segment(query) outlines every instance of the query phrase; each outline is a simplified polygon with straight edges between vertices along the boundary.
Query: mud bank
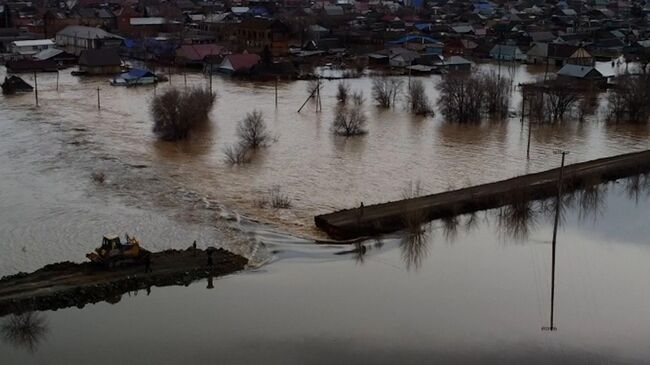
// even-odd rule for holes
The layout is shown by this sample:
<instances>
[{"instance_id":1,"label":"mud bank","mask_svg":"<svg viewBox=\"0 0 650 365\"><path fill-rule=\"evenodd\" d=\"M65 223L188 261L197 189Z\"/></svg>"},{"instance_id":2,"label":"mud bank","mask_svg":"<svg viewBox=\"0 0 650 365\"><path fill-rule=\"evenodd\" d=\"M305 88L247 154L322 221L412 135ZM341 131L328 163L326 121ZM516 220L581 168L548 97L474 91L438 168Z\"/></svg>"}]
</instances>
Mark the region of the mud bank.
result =
<instances>
[{"instance_id":1,"label":"mud bank","mask_svg":"<svg viewBox=\"0 0 650 365\"><path fill-rule=\"evenodd\" d=\"M143 264L139 264L119 267L108 270L89 263L79 263L65 262L48 265L32 273L20 273L4 277L0 281L0 316L38 310L53 310L75 306L80 308L86 305L103 301L116 302L120 300L122 294L132 291L147 289L153 286L187 285L199 279L226 275L244 269L249 260L220 248L212 252L213 266L207 266L207 255L205 250L167 250L152 254L151 265L152 272L145 273Z\"/></svg>"}]
</instances>

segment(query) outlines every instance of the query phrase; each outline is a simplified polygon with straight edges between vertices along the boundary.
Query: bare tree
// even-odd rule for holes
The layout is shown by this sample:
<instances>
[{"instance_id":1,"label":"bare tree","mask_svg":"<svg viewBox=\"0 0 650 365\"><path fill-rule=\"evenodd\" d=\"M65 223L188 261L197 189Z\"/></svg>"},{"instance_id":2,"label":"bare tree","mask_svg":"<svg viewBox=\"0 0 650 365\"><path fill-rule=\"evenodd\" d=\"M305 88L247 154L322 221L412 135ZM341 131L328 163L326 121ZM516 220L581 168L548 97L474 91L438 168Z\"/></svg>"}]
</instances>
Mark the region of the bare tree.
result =
<instances>
[{"instance_id":1,"label":"bare tree","mask_svg":"<svg viewBox=\"0 0 650 365\"><path fill-rule=\"evenodd\" d=\"M578 120L581 122L585 121L586 117L593 115L596 111L598 107L598 95L594 87L590 86L584 90L580 97L579 101L577 102L577 106Z\"/></svg>"},{"instance_id":2,"label":"bare tree","mask_svg":"<svg viewBox=\"0 0 650 365\"><path fill-rule=\"evenodd\" d=\"M348 97L350 93L350 87L348 83L344 81L340 81L337 86L337 100L341 103L345 104L347 101Z\"/></svg>"},{"instance_id":3,"label":"bare tree","mask_svg":"<svg viewBox=\"0 0 650 365\"><path fill-rule=\"evenodd\" d=\"M433 114L433 110L428 99L423 82L420 80L413 80L408 87L408 92L406 97L408 108L410 112L417 115L421 115L425 116Z\"/></svg>"},{"instance_id":4,"label":"bare tree","mask_svg":"<svg viewBox=\"0 0 650 365\"><path fill-rule=\"evenodd\" d=\"M512 79L507 77L498 75L495 71L482 74L482 85L485 94L484 99L485 109L488 115L492 117L501 119L507 117L511 93Z\"/></svg>"},{"instance_id":5,"label":"bare tree","mask_svg":"<svg viewBox=\"0 0 650 365\"><path fill-rule=\"evenodd\" d=\"M216 97L215 94L205 90L197 88L182 92L177 89L173 88L155 97L152 102L150 109L154 122L153 131L160 139L167 140L178 140L187 138L192 129L204 123L208 120L208 115L214 103Z\"/></svg>"},{"instance_id":6,"label":"bare tree","mask_svg":"<svg viewBox=\"0 0 650 365\"><path fill-rule=\"evenodd\" d=\"M646 73L639 75L627 75L621 76L617 79L616 86L610 91L609 98L609 119L616 122L639 123L647 123L650 116L650 75Z\"/></svg>"},{"instance_id":7,"label":"bare tree","mask_svg":"<svg viewBox=\"0 0 650 365\"><path fill-rule=\"evenodd\" d=\"M389 108L395 105L397 98L403 87L403 80L397 78L377 77L373 78L372 91L372 97L378 105L384 108Z\"/></svg>"},{"instance_id":8,"label":"bare tree","mask_svg":"<svg viewBox=\"0 0 650 365\"><path fill-rule=\"evenodd\" d=\"M363 91L359 90L358 91L354 91L352 94L352 100L354 105L357 106L361 106L364 102L365 100L363 95Z\"/></svg>"},{"instance_id":9,"label":"bare tree","mask_svg":"<svg viewBox=\"0 0 650 365\"><path fill-rule=\"evenodd\" d=\"M564 120L565 115L572 109L579 99L580 93L578 89L558 80L549 80L545 86L545 105L547 117L549 121L555 123Z\"/></svg>"},{"instance_id":10,"label":"bare tree","mask_svg":"<svg viewBox=\"0 0 650 365\"><path fill-rule=\"evenodd\" d=\"M247 114L247 115L239 124L237 130L237 135L240 141L240 144L251 149L256 149L264 146L271 141L271 136L268 131L261 112L256 110L252 112Z\"/></svg>"},{"instance_id":11,"label":"bare tree","mask_svg":"<svg viewBox=\"0 0 650 365\"><path fill-rule=\"evenodd\" d=\"M225 162L230 165L239 165L249 163L251 160L251 152L248 147L240 143L238 143L231 146L226 147L223 151L225 156Z\"/></svg>"},{"instance_id":12,"label":"bare tree","mask_svg":"<svg viewBox=\"0 0 650 365\"><path fill-rule=\"evenodd\" d=\"M332 130L335 134L348 137L362 135L367 133L365 127L367 119L360 107L356 106L351 108L339 108L336 113L332 127Z\"/></svg>"},{"instance_id":13,"label":"bare tree","mask_svg":"<svg viewBox=\"0 0 650 365\"><path fill-rule=\"evenodd\" d=\"M484 94L481 81L480 76L474 73L450 73L443 76L442 81L437 85L440 95L438 102L438 106L447 120L461 123L476 122L480 122Z\"/></svg>"}]
</instances>

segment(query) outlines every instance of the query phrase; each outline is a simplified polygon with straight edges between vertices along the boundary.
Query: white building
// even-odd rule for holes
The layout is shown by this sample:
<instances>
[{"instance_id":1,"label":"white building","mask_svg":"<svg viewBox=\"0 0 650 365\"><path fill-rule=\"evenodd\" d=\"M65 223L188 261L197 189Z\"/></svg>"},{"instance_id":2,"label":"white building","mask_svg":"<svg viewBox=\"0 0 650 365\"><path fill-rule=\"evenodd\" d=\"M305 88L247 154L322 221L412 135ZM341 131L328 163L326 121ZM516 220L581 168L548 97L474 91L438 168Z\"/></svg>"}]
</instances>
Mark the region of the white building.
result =
<instances>
[{"instance_id":1,"label":"white building","mask_svg":"<svg viewBox=\"0 0 650 365\"><path fill-rule=\"evenodd\" d=\"M73 54L78 55L84 50L106 48L117 48L121 45L123 38L117 35L109 33L99 28L75 25L71 25L56 33L56 44L68 52Z\"/></svg>"},{"instance_id":2,"label":"white building","mask_svg":"<svg viewBox=\"0 0 650 365\"><path fill-rule=\"evenodd\" d=\"M38 53L44 50L54 48L55 44L51 39L39 39L37 40L27 40L15 41L11 42L10 49L12 54L18 56L30 56Z\"/></svg>"}]
</instances>

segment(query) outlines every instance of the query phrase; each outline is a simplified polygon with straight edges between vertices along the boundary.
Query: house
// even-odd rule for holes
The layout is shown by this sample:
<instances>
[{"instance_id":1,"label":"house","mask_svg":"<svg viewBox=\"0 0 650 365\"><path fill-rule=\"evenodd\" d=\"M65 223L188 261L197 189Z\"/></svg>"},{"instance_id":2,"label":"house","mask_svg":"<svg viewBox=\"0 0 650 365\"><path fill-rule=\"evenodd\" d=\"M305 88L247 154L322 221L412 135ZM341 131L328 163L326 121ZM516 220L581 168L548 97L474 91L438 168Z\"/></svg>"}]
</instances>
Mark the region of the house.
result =
<instances>
[{"instance_id":1,"label":"house","mask_svg":"<svg viewBox=\"0 0 650 365\"><path fill-rule=\"evenodd\" d=\"M402 48L390 48L389 65L392 67L404 68L413 65L418 57L418 53Z\"/></svg>"},{"instance_id":2,"label":"house","mask_svg":"<svg viewBox=\"0 0 650 365\"><path fill-rule=\"evenodd\" d=\"M558 79L562 79L574 81L577 80L593 83L603 87L605 86L610 78L615 76L614 72L610 66L605 63L594 65L585 65L565 64L557 73Z\"/></svg>"},{"instance_id":3,"label":"house","mask_svg":"<svg viewBox=\"0 0 650 365\"><path fill-rule=\"evenodd\" d=\"M81 51L79 59L79 71L83 73L92 75L107 74L116 74L121 72L121 60L116 49L109 49L105 48L103 49L89 49Z\"/></svg>"},{"instance_id":4,"label":"house","mask_svg":"<svg viewBox=\"0 0 650 365\"><path fill-rule=\"evenodd\" d=\"M534 44L532 48L527 53L528 61L532 63L539 63L543 64L547 63L559 66L569 63L578 64L590 64L593 58L589 52L582 47L567 44L547 43L538 42Z\"/></svg>"},{"instance_id":5,"label":"house","mask_svg":"<svg viewBox=\"0 0 650 365\"><path fill-rule=\"evenodd\" d=\"M415 34L409 34L392 41L388 42L388 44L393 45L398 45L406 49L417 51L426 51L427 53L442 54L445 44L431 37L425 35Z\"/></svg>"},{"instance_id":6,"label":"house","mask_svg":"<svg viewBox=\"0 0 650 365\"><path fill-rule=\"evenodd\" d=\"M439 69L445 69L449 71L469 71L473 65L472 62L460 56L451 56L436 64Z\"/></svg>"},{"instance_id":7,"label":"house","mask_svg":"<svg viewBox=\"0 0 650 365\"><path fill-rule=\"evenodd\" d=\"M56 34L56 44L67 52L78 55L85 50L105 48L118 48L122 44L123 38L114 34L109 33L99 28L88 27L84 26L75 26L68 26Z\"/></svg>"},{"instance_id":8,"label":"house","mask_svg":"<svg viewBox=\"0 0 650 365\"><path fill-rule=\"evenodd\" d=\"M493 59L505 61L518 61L523 62L527 61L527 56L518 46L510 45L495 45L490 51L489 55Z\"/></svg>"},{"instance_id":9,"label":"house","mask_svg":"<svg viewBox=\"0 0 650 365\"><path fill-rule=\"evenodd\" d=\"M36 40L25 40L15 41L11 42L10 47L11 53L15 56L30 56L35 54L43 50L54 48L55 43L50 39L38 39Z\"/></svg>"},{"instance_id":10,"label":"house","mask_svg":"<svg viewBox=\"0 0 650 365\"><path fill-rule=\"evenodd\" d=\"M176 51L176 60L181 64L188 66L200 66L209 59L213 59L216 58L221 59L227 52L224 46L213 44L186 44L180 46Z\"/></svg>"},{"instance_id":11,"label":"house","mask_svg":"<svg viewBox=\"0 0 650 365\"><path fill-rule=\"evenodd\" d=\"M125 86L148 85L153 84L158 81L156 75L148 70L140 69L132 69L128 71L123 73L122 73L111 80L111 85L118 86Z\"/></svg>"},{"instance_id":12,"label":"house","mask_svg":"<svg viewBox=\"0 0 650 365\"><path fill-rule=\"evenodd\" d=\"M261 59L259 55L246 53L239 54L233 54L225 56L223 60L216 70L219 72L229 74L246 74L250 72L253 67L259 63Z\"/></svg>"},{"instance_id":13,"label":"house","mask_svg":"<svg viewBox=\"0 0 650 365\"><path fill-rule=\"evenodd\" d=\"M289 41L291 37L291 31L288 26L278 20L273 20L258 18L250 18L232 26L231 41L239 44L241 48L257 52L261 52L267 47L273 56L281 56L289 54Z\"/></svg>"}]
</instances>

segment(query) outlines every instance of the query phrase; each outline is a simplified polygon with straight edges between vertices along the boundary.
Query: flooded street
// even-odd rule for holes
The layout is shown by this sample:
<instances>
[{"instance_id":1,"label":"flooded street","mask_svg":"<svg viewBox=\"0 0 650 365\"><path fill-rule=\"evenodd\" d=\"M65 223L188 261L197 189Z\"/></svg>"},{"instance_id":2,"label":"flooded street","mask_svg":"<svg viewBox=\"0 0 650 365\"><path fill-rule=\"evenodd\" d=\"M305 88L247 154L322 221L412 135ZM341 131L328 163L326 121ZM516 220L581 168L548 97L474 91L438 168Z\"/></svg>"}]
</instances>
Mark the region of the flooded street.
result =
<instances>
[{"instance_id":1,"label":"flooded street","mask_svg":"<svg viewBox=\"0 0 650 365\"><path fill-rule=\"evenodd\" d=\"M574 206L567 210L558 238L554 332L540 330L549 325L552 219L546 215L530 223L530 234L514 239L500 224L495 211L478 215L477 223L468 226L468 217L462 217L455 231L436 221L424 240L415 244L398 237L366 242L366 255L342 254L346 246L275 245L277 261L261 269L216 280L212 290L204 280L188 287L156 288L123 296L118 304L104 303L40 314L46 332L27 344L4 337L0 349L8 363L33 364L43 363L62 364L91 361L102 365L121 361L137 364L160 363L204 363L216 360L227 363L355 363L392 364L431 363L567 364L571 363L634 364L647 363L650 309L650 265L647 189L631 197L626 183L610 184L594 210L583 211ZM108 338L114 346L103 346Z\"/></svg>"}]
</instances>

